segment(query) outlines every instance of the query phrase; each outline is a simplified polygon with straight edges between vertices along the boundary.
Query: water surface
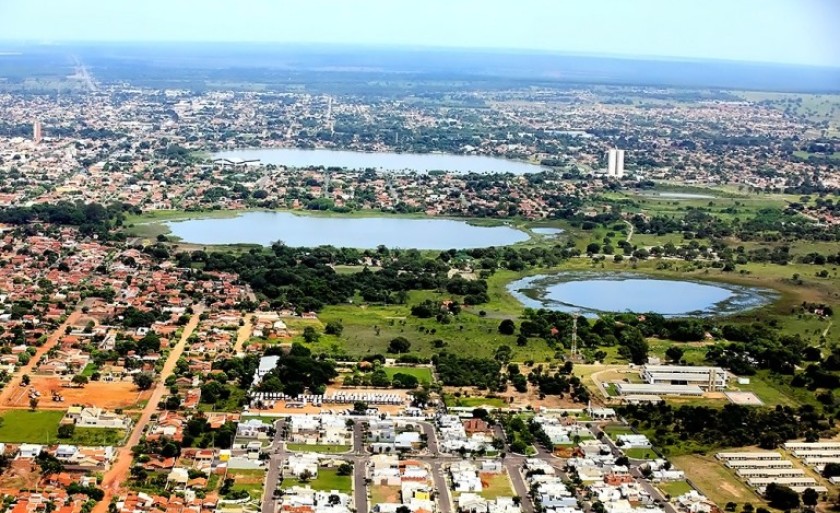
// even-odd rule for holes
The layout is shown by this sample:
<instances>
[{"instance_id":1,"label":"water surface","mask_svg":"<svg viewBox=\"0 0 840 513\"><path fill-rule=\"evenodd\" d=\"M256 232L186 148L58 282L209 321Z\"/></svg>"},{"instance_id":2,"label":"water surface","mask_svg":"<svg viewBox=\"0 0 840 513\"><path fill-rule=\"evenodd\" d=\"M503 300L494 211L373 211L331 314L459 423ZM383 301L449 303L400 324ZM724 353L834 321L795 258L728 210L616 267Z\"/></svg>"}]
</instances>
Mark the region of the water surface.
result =
<instances>
[{"instance_id":1,"label":"water surface","mask_svg":"<svg viewBox=\"0 0 840 513\"><path fill-rule=\"evenodd\" d=\"M268 148L266 149L243 149L219 152L213 155L212 159L227 159L237 161L259 160L262 164L274 164L280 166L305 168L322 166L327 167L341 167L351 169L362 169L371 168L388 171L417 171L421 172L436 171L491 173L495 172L521 174L540 172L544 170L541 166L524 162L484 156L431 153L426 154L383 152L375 153L323 149L309 150L289 148Z\"/></svg>"},{"instance_id":2,"label":"water surface","mask_svg":"<svg viewBox=\"0 0 840 513\"><path fill-rule=\"evenodd\" d=\"M548 309L566 312L579 312L587 316L595 316L600 313L617 312L657 313L666 316L703 316L735 313L767 304L777 297L772 291L729 284L679 280L656 279L633 273L605 273L581 272L577 273L562 273L530 277L510 283L507 289L527 307Z\"/></svg>"},{"instance_id":3,"label":"water surface","mask_svg":"<svg viewBox=\"0 0 840 513\"><path fill-rule=\"evenodd\" d=\"M211 245L234 244L257 244L266 246L278 241L294 247L314 247L324 245L369 249L382 245L392 248L409 248L439 250L511 245L530 239L525 232L506 226L483 227L471 225L464 221L441 219L412 219L393 217L381 217L359 218L299 215L287 212L248 212L232 218L217 219L213 218L166 222L172 234L187 243Z\"/></svg>"}]
</instances>

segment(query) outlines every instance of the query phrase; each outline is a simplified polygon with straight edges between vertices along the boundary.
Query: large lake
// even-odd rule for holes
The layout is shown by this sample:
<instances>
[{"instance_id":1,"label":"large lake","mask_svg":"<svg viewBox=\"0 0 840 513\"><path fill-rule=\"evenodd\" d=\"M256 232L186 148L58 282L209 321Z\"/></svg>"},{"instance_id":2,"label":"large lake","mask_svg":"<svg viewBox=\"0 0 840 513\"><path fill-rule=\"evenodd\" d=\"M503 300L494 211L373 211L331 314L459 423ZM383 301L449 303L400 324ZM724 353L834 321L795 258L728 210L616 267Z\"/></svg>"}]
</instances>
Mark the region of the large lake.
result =
<instances>
[{"instance_id":1,"label":"large lake","mask_svg":"<svg viewBox=\"0 0 840 513\"><path fill-rule=\"evenodd\" d=\"M590 318L600 313L619 312L656 313L666 316L703 316L735 313L768 304L778 296L772 291L729 284L647 278L643 275L628 273L612 273L580 272L528 277L509 284L508 290L527 307L548 309L566 312L579 312Z\"/></svg>"},{"instance_id":2,"label":"large lake","mask_svg":"<svg viewBox=\"0 0 840 513\"><path fill-rule=\"evenodd\" d=\"M315 150L273 148L269 149L245 149L226 151L213 154L212 159L229 159L235 161L259 160L261 163L303 168L320 166L329 167L341 167L351 169L362 169L371 168L388 171L404 171L408 170L421 172L436 171L491 173L495 172L520 174L540 172L545 169L540 166L524 162L484 156L460 155L433 153L424 154L387 152L375 153L319 149Z\"/></svg>"},{"instance_id":3,"label":"large lake","mask_svg":"<svg viewBox=\"0 0 840 513\"><path fill-rule=\"evenodd\" d=\"M294 247L313 247L325 245L366 249L384 245L390 248L409 248L437 250L474 248L509 245L528 240L529 236L522 231L506 226L483 227L471 225L463 221L440 219L411 219L392 217L355 218L299 215L287 212L247 212L236 217L219 219L212 218L166 222L172 234L187 243L207 245L230 244L257 244L266 246L278 241Z\"/></svg>"}]
</instances>

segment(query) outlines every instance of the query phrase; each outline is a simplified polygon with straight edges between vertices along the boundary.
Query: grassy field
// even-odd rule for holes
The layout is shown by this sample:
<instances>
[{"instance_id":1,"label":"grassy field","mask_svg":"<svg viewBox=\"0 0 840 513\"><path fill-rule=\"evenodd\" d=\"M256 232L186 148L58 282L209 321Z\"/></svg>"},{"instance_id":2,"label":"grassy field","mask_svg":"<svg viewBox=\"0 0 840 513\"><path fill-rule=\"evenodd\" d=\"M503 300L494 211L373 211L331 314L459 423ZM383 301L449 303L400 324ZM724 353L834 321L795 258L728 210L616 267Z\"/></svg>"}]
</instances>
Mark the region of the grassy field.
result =
<instances>
[{"instance_id":1,"label":"grassy field","mask_svg":"<svg viewBox=\"0 0 840 513\"><path fill-rule=\"evenodd\" d=\"M502 399L498 398L476 397L456 397L452 395L444 395L444 403L449 407L467 407L476 408L486 406L500 408L506 405Z\"/></svg>"},{"instance_id":2,"label":"grassy field","mask_svg":"<svg viewBox=\"0 0 840 513\"><path fill-rule=\"evenodd\" d=\"M684 471L689 481L702 493L718 505L724 505L730 502L738 504L738 511L746 503L762 502L759 497L718 461L711 456L688 455L671 458L671 461L680 469Z\"/></svg>"},{"instance_id":3,"label":"grassy field","mask_svg":"<svg viewBox=\"0 0 840 513\"><path fill-rule=\"evenodd\" d=\"M396 374L399 373L410 375L416 377L421 384L428 384L432 382L432 370L428 367L384 367L383 369L390 379Z\"/></svg>"},{"instance_id":4,"label":"grassy field","mask_svg":"<svg viewBox=\"0 0 840 513\"><path fill-rule=\"evenodd\" d=\"M664 482L657 484L657 487L665 494L673 498L678 497L693 490L692 486L685 481L673 481L669 482Z\"/></svg>"},{"instance_id":5,"label":"grassy field","mask_svg":"<svg viewBox=\"0 0 840 513\"><path fill-rule=\"evenodd\" d=\"M615 440L617 436L621 435L630 434L634 434L633 430L629 426L619 425L613 425L604 426L602 429L611 439Z\"/></svg>"},{"instance_id":6,"label":"grassy field","mask_svg":"<svg viewBox=\"0 0 840 513\"><path fill-rule=\"evenodd\" d=\"M228 472L227 477L234 479L233 491L244 490L248 492L252 500L260 500L263 493L266 471L262 469L233 469Z\"/></svg>"},{"instance_id":7,"label":"grassy field","mask_svg":"<svg viewBox=\"0 0 840 513\"><path fill-rule=\"evenodd\" d=\"M628 449L623 449L624 454L629 458L642 460L645 459L655 459L657 456L655 452L651 449L645 448L630 448Z\"/></svg>"},{"instance_id":8,"label":"grassy field","mask_svg":"<svg viewBox=\"0 0 840 513\"><path fill-rule=\"evenodd\" d=\"M370 503L374 505L382 503L393 502L399 502L401 490L399 486L393 486L375 485L370 487L370 491L371 499Z\"/></svg>"},{"instance_id":9,"label":"grassy field","mask_svg":"<svg viewBox=\"0 0 840 513\"><path fill-rule=\"evenodd\" d=\"M482 474L481 476L483 487L482 491L480 495L488 500L494 500L499 497L509 497L514 495L509 478L505 472L495 474Z\"/></svg>"},{"instance_id":10,"label":"grassy field","mask_svg":"<svg viewBox=\"0 0 840 513\"><path fill-rule=\"evenodd\" d=\"M314 452L328 454L338 454L350 451L352 447L348 445L320 444L286 443L286 447L289 452Z\"/></svg>"},{"instance_id":11,"label":"grassy field","mask_svg":"<svg viewBox=\"0 0 840 513\"><path fill-rule=\"evenodd\" d=\"M124 439L126 434L125 430L118 429L96 428L77 428L74 431L73 436L68 439L62 439L62 443L67 443L84 446L111 446L120 445Z\"/></svg>"},{"instance_id":12,"label":"grassy field","mask_svg":"<svg viewBox=\"0 0 840 513\"><path fill-rule=\"evenodd\" d=\"M30 443L45 444L58 442L57 433L59 423L64 415L64 411L47 411L9 410L0 415L0 442L11 443Z\"/></svg>"},{"instance_id":13,"label":"grassy field","mask_svg":"<svg viewBox=\"0 0 840 513\"><path fill-rule=\"evenodd\" d=\"M302 484L299 480L292 478L285 478L282 483L281 489L286 489L295 486L308 486L315 490L327 491L331 491L335 490L341 492L350 493L352 489L352 475L344 476L338 475L336 469L322 468L318 470L318 477Z\"/></svg>"}]
</instances>

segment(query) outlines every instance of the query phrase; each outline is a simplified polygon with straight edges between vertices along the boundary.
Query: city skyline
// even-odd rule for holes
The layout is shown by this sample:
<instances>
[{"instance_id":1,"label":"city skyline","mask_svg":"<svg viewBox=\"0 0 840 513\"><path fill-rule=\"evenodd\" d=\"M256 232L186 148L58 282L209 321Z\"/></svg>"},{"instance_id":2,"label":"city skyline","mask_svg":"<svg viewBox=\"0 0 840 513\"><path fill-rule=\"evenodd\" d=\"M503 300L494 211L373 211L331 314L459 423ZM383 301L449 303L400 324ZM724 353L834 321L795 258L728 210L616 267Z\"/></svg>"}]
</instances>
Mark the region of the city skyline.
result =
<instances>
[{"instance_id":1,"label":"city skyline","mask_svg":"<svg viewBox=\"0 0 840 513\"><path fill-rule=\"evenodd\" d=\"M247 0L234 4L225 0L166 2L154 0L140 4L114 3L101 0L81 0L71 3L46 0L37 4L13 0L0 4L0 32L2 40L48 43L76 41L109 42L225 42L278 43L527 50L626 57L724 60L840 67L840 46L831 35L831 20L840 18L840 4L826 0L747 0L735 3L716 0L677 3L658 0L631 2L600 0L585 3L551 3L539 0L523 0L514 11L494 2L458 1L402 2L397 5L383 0L369 0L338 4L322 0L275 3L262 0Z\"/></svg>"}]
</instances>

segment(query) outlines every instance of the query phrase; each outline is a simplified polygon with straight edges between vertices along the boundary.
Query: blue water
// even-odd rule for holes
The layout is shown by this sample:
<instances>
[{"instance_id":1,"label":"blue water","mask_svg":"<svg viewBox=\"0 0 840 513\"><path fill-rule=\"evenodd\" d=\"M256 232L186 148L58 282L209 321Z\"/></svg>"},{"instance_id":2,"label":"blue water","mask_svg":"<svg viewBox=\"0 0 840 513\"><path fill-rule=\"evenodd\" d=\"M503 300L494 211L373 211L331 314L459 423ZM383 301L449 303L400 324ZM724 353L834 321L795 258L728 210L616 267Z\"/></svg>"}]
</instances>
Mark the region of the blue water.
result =
<instances>
[{"instance_id":1,"label":"blue water","mask_svg":"<svg viewBox=\"0 0 840 513\"><path fill-rule=\"evenodd\" d=\"M529 163L485 156L442 154L436 153L422 154L383 152L373 153L323 149L309 150L289 148L268 148L266 149L243 149L219 152L213 155L212 159L249 160L257 159L264 164L274 164L280 166L306 168L322 166L327 167L341 167L349 169L363 169L370 168L389 171L438 171L490 173L494 172L519 174L534 173L544 170L541 166Z\"/></svg>"},{"instance_id":2,"label":"blue water","mask_svg":"<svg viewBox=\"0 0 840 513\"><path fill-rule=\"evenodd\" d=\"M568 312L577 311L589 316L607 312L618 312L657 313L668 316L729 314L768 304L776 295L770 291L727 284L713 284L690 281L646 278L639 275L615 273L611 274L589 273L560 273L555 275L545 275L526 278L509 284L508 290L526 306Z\"/></svg>"},{"instance_id":3,"label":"blue water","mask_svg":"<svg viewBox=\"0 0 840 513\"><path fill-rule=\"evenodd\" d=\"M522 231L506 226L486 227L470 225L463 221L440 219L409 219L393 217L351 218L297 215L287 212L248 212L233 218L217 219L213 218L166 222L172 234L187 243L212 245L217 244L249 244L270 245L278 240L292 247L312 247L324 245L369 249L382 245L392 248L409 248L439 250L472 248L509 245L528 240L529 236Z\"/></svg>"}]
</instances>

